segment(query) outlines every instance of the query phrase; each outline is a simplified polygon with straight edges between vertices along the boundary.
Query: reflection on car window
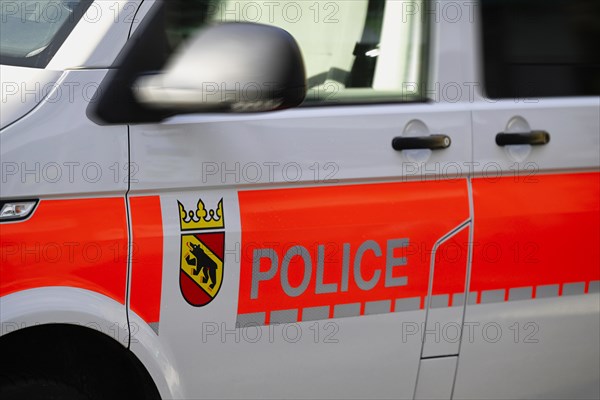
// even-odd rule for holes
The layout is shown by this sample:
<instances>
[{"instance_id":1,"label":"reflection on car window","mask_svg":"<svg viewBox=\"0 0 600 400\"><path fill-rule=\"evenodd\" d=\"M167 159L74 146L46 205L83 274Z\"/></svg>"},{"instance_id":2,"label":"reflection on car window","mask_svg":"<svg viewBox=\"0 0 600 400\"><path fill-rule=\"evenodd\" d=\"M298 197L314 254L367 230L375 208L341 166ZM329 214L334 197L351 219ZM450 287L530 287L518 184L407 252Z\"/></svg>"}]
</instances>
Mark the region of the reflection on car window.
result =
<instances>
[{"instance_id":1,"label":"reflection on car window","mask_svg":"<svg viewBox=\"0 0 600 400\"><path fill-rule=\"evenodd\" d=\"M197 28L207 23L232 22L251 22L277 26L286 30L295 38L301 48L307 73L309 91L306 103L311 104L413 101L421 98L425 90L427 39L425 0L416 0L411 3L414 13L403 12L404 2L379 0L353 0L334 2L327 0L302 1L208 0L168 0L167 32L171 46L176 47Z\"/></svg>"},{"instance_id":2,"label":"reflection on car window","mask_svg":"<svg viewBox=\"0 0 600 400\"><path fill-rule=\"evenodd\" d=\"M73 1L44 0L40 1L0 1L0 63L4 64L35 67L45 67L69 33L92 2L84 0Z\"/></svg>"},{"instance_id":3,"label":"reflection on car window","mask_svg":"<svg viewBox=\"0 0 600 400\"><path fill-rule=\"evenodd\" d=\"M204 25L212 19L212 15L219 5L220 0L168 0L166 4L167 8L167 33L169 44L173 50L192 35L196 30Z\"/></svg>"}]
</instances>

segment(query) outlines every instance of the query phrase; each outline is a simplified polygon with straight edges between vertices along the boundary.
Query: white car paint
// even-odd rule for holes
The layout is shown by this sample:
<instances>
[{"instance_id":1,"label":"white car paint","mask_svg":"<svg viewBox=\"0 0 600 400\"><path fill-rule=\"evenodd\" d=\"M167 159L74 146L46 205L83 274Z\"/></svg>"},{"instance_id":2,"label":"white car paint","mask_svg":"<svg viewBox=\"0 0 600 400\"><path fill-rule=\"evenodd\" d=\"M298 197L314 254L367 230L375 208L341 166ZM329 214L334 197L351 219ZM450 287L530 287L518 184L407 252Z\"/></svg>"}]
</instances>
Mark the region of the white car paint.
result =
<instances>
[{"instance_id":1,"label":"white car paint","mask_svg":"<svg viewBox=\"0 0 600 400\"><path fill-rule=\"evenodd\" d=\"M55 71L47 69L28 68L4 65L0 65L0 72L2 92L0 120L0 129L4 128L30 112L48 93L52 91L62 73L61 71Z\"/></svg>"},{"instance_id":2,"label":"white car paint","mask_svg":"<svg viewBox=\"0 0 600 400\"><path fill-rule=\"evenodd\" d=\"M596 151L600 148L598 98L545 99L534 102L488 102L483 96L479 82L476 23L440 21L433 29L431 81L437 84L432 103L308 108L257 115L180 115L158 124L99 126L85 115L89 102L128 38L130 26L138 27L152 4L144 1L135 20L130 20L132 5L139 6L142 1L94 2L103 15L97 22L92 15L80 22L45 70L1 66L3 96L0 117L2 163L20 168L24 165L57 163L98 164L104 173L98 180L78 171L72 179L50 180L25 174L25 178L2 181L2 199L42 196L46 198L122 196L160 195L165 234L163 266L171 268L179 257L179 220L172 206L178 199L192 204L200 197L215 200L224 196L228 219L226 248L235 250L242 234L237 196L240 190L324 185L314 180L313 164L333 163L339 167L334 185L433 179L452 164L460 167L447 177L466 179L470 174L481 175L485 164L499 163L501 171L510 171L512 163L536 162L542 172L597 170L600 166ZM438 371L447 380L456 375L455 397L540 396L547 390L552 394L565 394L559 384L567 369L584 366L585 372L572 380L586 386L597 370L594 357L600 350L586 335L583 341L570 340L569 327L561 325L561 317L589 328L590 337L597 337L598 296L526 301L516 316L521 323L533 319L552 332L531 352L514 353L514 347L504 341L495 350L463 340L458 364L439 367L433 360L418 364L424 342L418 337L406 344L399 341L403 322L430 323L429 318L444 318L421 310L407 313L374 316L366 323L359 318L339 319L340 346L325 346L306 342L294 347L286 343L201 343L203 321L234 325L239 289L239 260L229 256L226 267L231 276L210 309L200 315L182 300L175 274L163 273L160 336L131 310L129 323L140 327L130 347L148 369L164 398L233 397L264 397L267 384L271 397L353 397L410 398L424 394ZM22 292L2 298L2 324L33 321L75 323L89 319L107 329L116 321L126 324L124 308L78 289L53 288ZM524 149L518 155L489 145L514 117L522 117L535 129L552 129L553 141L561 145L547 151ZM398 136L414 121L422 121L430 132L451 135L454 146L444 152L423 155L388 152L391 138ZM207 166L222 168L252 163L277 163L273 174L249 183L236 178L235 174L207 173ZM500 321L506 325L514 321L515 310L509 303L466 307L468 317L482 322ZM3 91L10 82L44 85L59 82L45 97L22 96ZM141 166L131 187L121 174L116 180L110 167L122 168L130 163ZM288 163L298 163L303 178L291 183L282 168ZM563 345L566 363L563 369L547 349ZM444 88L458 83L462 89L458 98L442 96ZM515 361L528 365L526 379L516 375ZM506 378L487 382L489 369ZM488 369L481 367L481 354L488 350ZM197 364L198 359L210 359L215 369ZM533 356L546 353L541 370ZM583 394L596 393L594 387L582 387ZM281 354L286 355L284 371L280 368ZM310 323L299 323L302 330L308 332ZM448 394L448 385L439 385L440 392ZM448 318L462 320L462 313ZM568 357L581 357L578 364ZM411 156L424 162L419 166ZM461 5L466 15L471 9Z\"/></svg>"}]
</instances>

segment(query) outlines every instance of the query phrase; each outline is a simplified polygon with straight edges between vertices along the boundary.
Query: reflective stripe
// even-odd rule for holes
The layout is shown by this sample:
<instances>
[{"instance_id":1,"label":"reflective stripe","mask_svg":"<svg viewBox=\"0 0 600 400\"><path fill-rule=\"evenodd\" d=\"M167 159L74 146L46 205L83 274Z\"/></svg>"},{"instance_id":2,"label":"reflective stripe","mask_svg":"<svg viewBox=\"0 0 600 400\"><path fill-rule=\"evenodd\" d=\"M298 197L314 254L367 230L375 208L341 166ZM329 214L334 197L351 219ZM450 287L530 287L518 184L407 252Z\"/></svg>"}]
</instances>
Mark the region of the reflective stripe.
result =
<instances>
[{"instance_id":1,"label":"reflective stripe","mask_svg":"<svg viewBox=\"0 0 600 400\"><path fill-rule=\"evenodd\" d=\"M563 287L562 295L573 295L584 294L585 290L585 282L579 282L577 283L572 283L564 284Z\"/></svg>"},{"instance_id":2,"label":"reflective stripe","mask_svg":"<svg viewBox=\"0 0 600 400\"><path fill-rule=\"evenodd\" d=\"M265 325L266 318L265 313L254 313L250 314L243 314L237 316L236 327L241 328L253 326L260 326Z\"/></svg>"},{"instance_id":3,"label":"reflective stripe","mask_svg":"<svg viewBox=\"0 0 600 400\"><path fill-rule=\"evenodd\" d=\"M470 291L482 292L486 300L486 291L503 290L525 287L537 287L535 298L555 296L554 285L560 285L563 296L565 290L569 293L585 293L584 285L570 286L575 283L596 281L600 279L600 224L600 173L582 173L575 174L537 175L529 177L485 178L473 179L473 190L475 215L474 244Z\"/></svg>"},{"instance_id":4,"label":"reflective stripe","mask_svg":"<svg viewBox=\"0 0 600 400\"><path fill-rule=\"evenodd\" d=\"M361 303L354 303L352 304L342 304L334 306L334 318L351 317L358 316L360 315Z\"/></svg>"},{"instance_id":5,"label":"reflective stripe","mask_svg":"<svg viewBox=\"0 0 600 400\"><path fill-rule=\"evenodd\" d=\"M422 299L419 297L414 297L416 298L398 299L395 302L395 312L412 311L421 309L421 305Z\"/></svg>"},{"instance_id":6,"label":"reflective stripe","mask_svg":"<svg viewBox=\"0 0 600 400\"><path fill-rule=\"evenodd\" d=\"M441 295L437 295L431 296L431 301L430 308L443 308L448 307L449 301L449 296L448 294L445 294Z\"/></svg>"},{"instance_id":7,"label":"reflective stripe","mask_svg":"<svg viewBox=\"0 0 600 400\"><path fill-rule=\"evenodd\" d=\"M503 289L499 289L495 290L488 290L481 292L480 303L484 304L489 303L501 302L504 301L506 291Z\"/></svg>"},{"instance_id":8,"label":"reflective stripe","mask_svg":"<svg viewBox=\"0 0 600 400\"><path fill-rule=\"evenodd\" d=\"M330 306L325 306L321 307L316 307L306 308L302 310L302 321L308 321L321 320L329 318L330 310Z\"/></svg>"},{"instance_id":9,"label":"reflective stripe","mask_svg":"<svg viewBox=\"0 0 600 400\"><path fill-rule=\"evenodd\" d=\"M0 224L0 296L29 289L50 286L68 286L90 290L107 296L123 304L125 300L127 265L127 224L124 198L97 198L92 199L42 200L33 216L26 221Z\"/></svg>"},{"instance_id":10,"label":"reflective stripe","mask_svg":"<svg viewBox=\"0 0 600 400\"><path fill-rule=\"evenodd\" d=\"M458 301L462 301L460 296L464 296L466 281L469 246L468 247L470 223L457 231L436 249L435 258L435 264L433 267L432 301L431 306L434 308L446 307L454 304L455 295Z\"/></svg>"},{"instance_id":11,"label":"reflective stripe","mask_svg":"<svg viewBox=\"0 0 600 400\"><path fill-rule=\"evenodd\" d=\"M465 299L465 294L463 293L456 293L453 295L452 302L452 307L461 307L464 305Z\"/></svg>"},{"instance_id":12,"label":"reflective stripe","mask_svg":"<svg viewBox=\"0 0 600 400\"><path fill-rule=\"evenodd\" d=\"M560 288L560 285L542 285L536 287L536 293L535 297L538 298L545 298L558 296Z\"/></svg>"},{"instance_id":13,"label":"reflective stripe","mask_svg":"<svg viewBox=\"0 0 600 400\"><path fill-rule=\"evenodd\" d=\"M300 310L297 319L308 320L370 314L385 310L391 313L393 303L399 299L417 298L417 309L423 306L423 297L427 294L432 246L444 235L469 219L467 182L464 178L456 180L357 185L251 191L239 191L240 213L242 233L242 252L238 309L241 320L243 315L265 313L265 323L269 324L274 316L279 320L281 310ZM440 283L440 288L464 293L466 255L466 251L456 257L463 270L455 276L449 273Z\"/></svg>"},{"instance_id":14,"label":"reflective stripe","mask_svg":"<svg viewBox=\"0 0 600 400\"><path fill-rule=\"evenodd\" d=\"M298 315L299 311L295 309L293 310L287 310L275 311L271 312L270 317L270 324L277 324L294 322L298 321Z\"/></svg>"},{"instance_id":15,"label":"reflective stripe","mask_svg":"<svg viewBox=\"0 0 600 400\"><path fill-rule=\"evenodd\" d=\"M431 297L427 296L430 254L433 244L444 234L470 218L463 201L469 197L462 192L462 180L448 181L328 187L239 192L242 229L242 255L238 319L248 314L264 313L264 323L268 325L273 313L297 309L298 321L409 311L424 309L431 298L433 308L494 303L593 293L599 292L600 264L600 229L597 222L600 218L600 173L538 175L529 180L506 178L473 180L474 212L475 223L470 288L465 288L469 225L437 248ZM385 279L388 264L405 274ZM391 243L399 244L391 252L385 247ZM285 267L281 274L282 259Z\"/></svg>"},{"instance_id":16,"label":"reflective stripe","mask_svg":"<svg viewBox=\"0 0 600 400\"><path fill-rule=\"evenodd\" d=\"M533 288L531 287L527 287L523 288L511 288L509 291L509 296L508 301L524 300L533 298Z\"/></svg>"},{"instance_id":17,"label":"reflective stripe","mask_svg":"<svg viewBox=\"0 0 600 400\"><path fill-rule=\"evenodd\" d=\"M132 241L130 299L130 308L147 323L155 323L160 321L160 308L162 285L163 257L163 237L162 214L159 196L149 196L147 197L131 197L130 206L132 229Z\"/></svg>"},{"instance_id":18,"label":"reflective stripe","mask_svg":"<svg viewBox=\"0 0 600 400\"><path fill-rule=\"evenodd\" d=\"M272 311L268 323L264 313L250 314L237 314L237 326L242 327L274 324L304 322L334 318L342 318L385 314L390 312L389 303L385 302L373 302L335 305L332 318L329 313L329 307L318 307L294 310ZM483 299L477 304L471 297L477 299L478 291L470 294L469 304L478 306L497 303L530 300L545 298L555 298L574 295L574 293L563 292L562 296L558 295L558 285L549 285L541 288L546 289L555 286L551 293L545 290L543 296L538 287L538 297L532 297L532 288L521 288L516 292L511 289L510 293L515 293L509 300L505 300L505 290L497 290L481 293ZM410 299L396 299L395 312L410 312L424 309L421 305L421 298L414 298ZM448 295L433 295L431 308L446 308L459 306L456 303L448 307ZM365 312L361 315L359 311L364 304ZM588 284L597 286L600 282L596 281ZM425 297L423 303L427 304L429 297ZM596 291L589 291L588 294L598 293ZM436 299L444 299L438 303ZM579 287L580 283L573 283ZM588 295L581 292L580 295ZM298 318L301 312L302 317Z\"/></svg>"},{"instance_id":19,"label":"reflective stripe","mask_svg":"<svg viewBox=\"0 0 600 400\"><path fill-rule=\"evenodd\" d=\"M386 301L369 302L365 304L365 309L364 314L367 315L380 314L385 313L389 313L391 309L391 301L389 300L384 300Z\"/></svg>"}]
</instances>

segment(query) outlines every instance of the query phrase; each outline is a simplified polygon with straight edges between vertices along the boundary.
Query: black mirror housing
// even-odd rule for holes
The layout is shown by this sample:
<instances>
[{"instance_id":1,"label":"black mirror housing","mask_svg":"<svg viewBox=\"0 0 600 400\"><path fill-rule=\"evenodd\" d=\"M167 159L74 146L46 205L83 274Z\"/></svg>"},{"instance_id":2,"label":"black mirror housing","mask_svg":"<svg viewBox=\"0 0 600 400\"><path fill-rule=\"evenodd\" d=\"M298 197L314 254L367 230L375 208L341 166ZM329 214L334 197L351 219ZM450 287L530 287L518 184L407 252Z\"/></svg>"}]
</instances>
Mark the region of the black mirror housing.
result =
<instances>
[{"instance_id":1,"label":"black mirror housing","mask_svg":"<svg viewBox=\"0 0 600 400\"><path fill-rule=\"evenodd\" d=\"M88 106L87 114L90 119L101 125L116 124L154 123L176 115L203 112L256 112L278 110L294 107L302 103L306 94L306 79L303 59L297 44L291 35L282 29L265 25L246 23L227 23L209 26L200 30L175 54L167 60L168 47L165 34L164 3L159 3L150 11L152 15L145 18L119 56L102 82L96 96Z\"/></svg>"}]
</instances>

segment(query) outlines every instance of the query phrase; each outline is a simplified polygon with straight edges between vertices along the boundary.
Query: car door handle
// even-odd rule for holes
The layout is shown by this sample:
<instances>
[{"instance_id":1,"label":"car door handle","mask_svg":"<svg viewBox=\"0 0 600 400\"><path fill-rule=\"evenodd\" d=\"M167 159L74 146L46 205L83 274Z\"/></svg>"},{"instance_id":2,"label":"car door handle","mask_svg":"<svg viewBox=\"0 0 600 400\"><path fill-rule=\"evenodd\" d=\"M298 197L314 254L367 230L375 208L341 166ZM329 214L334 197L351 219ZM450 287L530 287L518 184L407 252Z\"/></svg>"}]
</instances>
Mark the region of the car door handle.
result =
<instances>
[{"instance_id":1,"label":"car door handle","mask_svg":"<svg viewBox=\"0 0 600 400\"><path fill-rule=\"evenodd\" d=\"M451 140L449 136L441 134L434 134L434 135L415 137L397 137L393 139L392 144L393 149L397 151L408 150L425 149L436 150L449 148L451 144Z\"/></svg>"},{"instance_id":2,"label":"car door handle","mask_svg":"<svg viewBox=\"0 0 600 400\"><path fill-rule=\"evenodd\" d=\"M496 136L496 143L498 146L515 145L544 145L550 142L550 134L545 131L537 130L539 131L532 131L528 133L498 133Z\"/></svg>"}]
</instances>

